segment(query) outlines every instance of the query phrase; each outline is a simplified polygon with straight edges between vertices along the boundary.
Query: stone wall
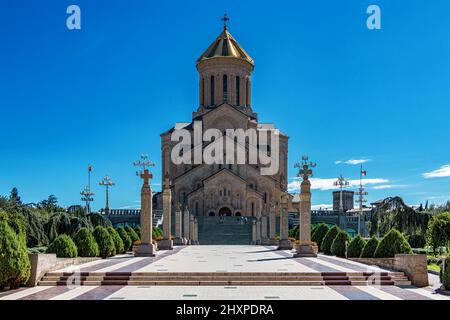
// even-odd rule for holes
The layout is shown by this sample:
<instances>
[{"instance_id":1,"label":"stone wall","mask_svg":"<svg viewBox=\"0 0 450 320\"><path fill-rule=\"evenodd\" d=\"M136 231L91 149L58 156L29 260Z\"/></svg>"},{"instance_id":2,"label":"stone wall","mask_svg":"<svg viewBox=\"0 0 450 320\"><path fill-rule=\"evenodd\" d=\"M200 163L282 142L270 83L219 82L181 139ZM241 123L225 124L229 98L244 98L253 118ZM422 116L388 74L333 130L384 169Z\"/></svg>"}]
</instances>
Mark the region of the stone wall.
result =
<instances>
[{"instance_id":1,"label":"stone wall","mask_svg":"<svg viewBox=\"0 0 450 320\"><path fill-rule=\"evenodd\" d=\"M348 258L350 260L370 265L374 265L378 266L382 268L404 272L414 286L421 287L425 287L429 285L428 279L427 260L426 255L412 254L396 254L394 258Z\"/></svg>"},{"instance_id":2,"label":"stone wall","mask_svg":"<svg viewBox=\"0 0 450 320\"><path fill-rule=\"evenodd\" d=\"M30 277L26 285L31 287L36 286L38 282L47 272L56 270L67 267L73 265L77 265L101 259L97 257L89 258L78 257L76 258L57 258L55 254L29 254L29 256L31 267L31 272Z\"/></svg>"}]
</instances>

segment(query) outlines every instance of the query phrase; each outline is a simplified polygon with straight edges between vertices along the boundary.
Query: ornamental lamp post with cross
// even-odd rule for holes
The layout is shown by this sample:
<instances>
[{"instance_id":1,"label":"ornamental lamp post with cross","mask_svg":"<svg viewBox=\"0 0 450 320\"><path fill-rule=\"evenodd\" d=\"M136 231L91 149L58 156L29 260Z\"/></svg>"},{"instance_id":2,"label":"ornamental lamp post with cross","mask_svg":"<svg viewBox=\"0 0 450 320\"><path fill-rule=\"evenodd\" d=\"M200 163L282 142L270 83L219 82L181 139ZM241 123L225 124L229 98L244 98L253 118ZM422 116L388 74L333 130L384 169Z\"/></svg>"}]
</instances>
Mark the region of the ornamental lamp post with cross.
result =
<instances>
[{"instance_id":1,"label":"ornamental lamp post with cross","mask_svg":"<svg viewBox=\"0 0 450 320\"><path fill-rule=\"evenodd\" d=\"M110 186L114 186L115 184L110 178L107 174L103 179L103 180L99 182L100 187L101 186L105 186L106 190L106 199L105 214L109 215L109 188Z\"/></svg>"},{"instance_id":2,"label":"ornamental lamp post with cross","mask_svg":"<svg viewBox=\"0 0 450 320\"><path fill-rule=\"evenodd\" d=\"M141 155L140 159L133 162L133 166L142 168L143 171L136 171L136 175L143 179L143 184L141 190L141 210L140 215L141 237L141 241L137 248L135 255L141 257L155 256L156 247L153 243L152 234L152 191L149 184L152 175L148 168L154 166L154 163L150 162L148 155Z\"/></svg>"},{"instance_id":3,"label":"ornamental lamp post with cross","mask_svg":"<svg viewBox=\"0 0 450 320\"><path fill-rule=\"evenodd\" d=\"M299 224L299 242L294 257L317 257L317 251L313 248L311 240L311 183L309 179L313 175L312 168L316 167L316 163L309 161L309 156L302 156L302 160L301 163L296 163L294 166L299 169L298 176L302 178L300 190L300 201Z\"/></svg>"},{"instance_id":4,"label":"ornamental lamp post with cross","mask_svg":"<svg viewBox=\"0 0 450 320\"><path fill-rule=\"evenodd\" d=\"M81 197L81 200L85 202L86 204L86 209L85 207L86 215L89 215L90 213L90 202L94 201L94 198L92 197L94 194L94 193L90 191L90 188L88 184L80 193Z\"/></svg>"},{"instance_id":5,"label":"ornamental lamp post with cross","mask_svg":"<svg viewBox=\"0 0 450 320\"><path fill-rule=\"evenodd\" d=\"M335 182L333 183L334 185L339 187L340 189L340 197L339 212L342 213L344 212L343 201L343 188L349 186L349 183L341 174Z\"/></svg>"}]
</instances>

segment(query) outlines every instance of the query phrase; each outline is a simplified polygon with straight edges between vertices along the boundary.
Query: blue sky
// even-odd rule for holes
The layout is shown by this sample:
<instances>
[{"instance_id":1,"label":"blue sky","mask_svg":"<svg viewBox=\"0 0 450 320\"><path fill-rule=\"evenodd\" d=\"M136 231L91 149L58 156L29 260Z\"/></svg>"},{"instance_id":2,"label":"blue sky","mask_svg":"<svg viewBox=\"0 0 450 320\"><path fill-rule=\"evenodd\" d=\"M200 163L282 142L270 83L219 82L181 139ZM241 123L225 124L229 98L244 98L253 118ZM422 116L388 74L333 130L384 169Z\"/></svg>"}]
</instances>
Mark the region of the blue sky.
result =
<instances>
[{"instance_id":1,"label":"blue sky","mask_svg":"<svg viewBox=\"0 0 450 320\"><path fill-rule=\"evenodd\" d=\"M313 204L331 204L330 182L341 173L349 179L359 179L359 166L344 163L349 160L365 160L368 183L369 201L395 195L402 196L410 205L428 201L440 204L450 198L450 166L450 89L450 23L448 19L450 4L448 0L420 1L381 0L311 1L142 1L80 0L10 1L0 3L0 137L0 194L6 194L16 185L25 202L36 202L54 193L63 205L80 203L79 193L86 184L88 163L93 165L94 208L103 207L105 199L104 190L97 184L106 173L118 184L111 191L111 206L116 208L134 206L139 204L139 182L131 163L143 152L156 161L154 189L160 190L160 134L178 121L189 121L197 105L199 82L194 62L222 30L220 18L226 11L230 17L229 30L255 61L252 94L253 107L262 122L272 122L289 136L289 177L295 177L293 163L306 153L316 162ZM366 29L366 8L371 4L380 5L382 15L382 30ZM66 7L75 3L81 7L81 30L69 31L66 27Z\"/></svg>"}]
</instances>

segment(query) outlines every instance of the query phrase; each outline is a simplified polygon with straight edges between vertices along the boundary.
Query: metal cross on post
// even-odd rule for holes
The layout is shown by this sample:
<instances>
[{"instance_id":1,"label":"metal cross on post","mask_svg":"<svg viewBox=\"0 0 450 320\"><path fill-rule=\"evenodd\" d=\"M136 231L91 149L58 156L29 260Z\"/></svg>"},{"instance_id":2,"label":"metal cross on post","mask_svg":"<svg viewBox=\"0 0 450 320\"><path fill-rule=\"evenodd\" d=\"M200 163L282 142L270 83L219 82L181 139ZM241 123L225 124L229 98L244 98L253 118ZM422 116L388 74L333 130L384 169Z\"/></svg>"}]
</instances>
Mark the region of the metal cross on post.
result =
<instances>
[{"instance_id":1,"label":"metal cross on post","mask_svg":"<svg viewBox=\"0 0 450 320\"><path fill-rule=\"evenodd\" d=\"M303 156L302 157L302 162L300 163L298 162L294 164L295 169L296 168L299 168L299 171L297 175L298 177L302 177L303 180L307 180L310 178L309 177L313 176L312 169L309 169L316 167L316 164L317 163L309 161L308 163L309 157L305 155Z\"/></svg>"},{"instance_id":2,"label":"metal cross on post","mask_svg":"<svg viewBox=\"0 0 450 320\"><path fill-rule=\"evenodd\" d=\"M95 193L91 192L89 186L86 186L83 191L80 192L81 197L82 196L81 200L86 202L86 215L90 214L90 202L94 201L94 198L92 197L94 194Z\"/></svg>"},{"instance_id":3,"label":"metal cross on post","mask_svg":"<svg viewBox=\"0 0 450 320\"><path fill-rule=\"evenodd\" d=\"M144 171L137 172L139 171L136 171L136 175L141 177L140 178L144 180L144 184L145 186L149 185L149 181L152 177L152 175L147 168L155 166L155 164L150 161L148 155L146 155L142 154L139 160L133 162L133 165L137 167L142 167Z\"/></svg>"},{"instance_id":4,"label":"metal cross on post","mask_svg":"<svg viewBox=\"0 0 450 320\"><path fill-rule=\"evenodd\" d=\"M110 178L107 174L103 179L103 180L99 182L100 187L101 186L105 186L106 188L106 200L105 213L108 214L109 214L109 188L110 186L114 186L115 184Z\"/></svg>"},{"instance_id":5,"label":"metal cross on post","mask_svg":"<svg viewBox=\"0 0 450 320\"><path fill-rule=\"evenodd\" d=\"M222 16L221 21L223 21L224 25L224 29L227 29L227 21L228 21L230 20L227 15L226 12L223 17Z\"/></svg>"}]
</instances>

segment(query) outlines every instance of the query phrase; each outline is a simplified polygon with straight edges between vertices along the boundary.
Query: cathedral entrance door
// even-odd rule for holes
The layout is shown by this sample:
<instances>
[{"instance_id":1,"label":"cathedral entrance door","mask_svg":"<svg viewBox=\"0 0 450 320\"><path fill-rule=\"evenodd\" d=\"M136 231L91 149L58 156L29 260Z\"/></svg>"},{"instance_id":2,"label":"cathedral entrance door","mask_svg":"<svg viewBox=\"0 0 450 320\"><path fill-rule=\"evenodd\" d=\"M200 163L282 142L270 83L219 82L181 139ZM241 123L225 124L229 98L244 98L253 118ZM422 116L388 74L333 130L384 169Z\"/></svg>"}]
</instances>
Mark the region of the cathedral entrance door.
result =
<instances>
[{"instance_id":1,"label":"cathedral entrance door","mask_svg":"<svg viewBox=\"0 0 450 320\"><path fill-rule=\"evenodd\" d=\"M222 207L219 211L219 216L230 216L232 215L231 210L227 207Z\"/></svg>"}]
</instances>

